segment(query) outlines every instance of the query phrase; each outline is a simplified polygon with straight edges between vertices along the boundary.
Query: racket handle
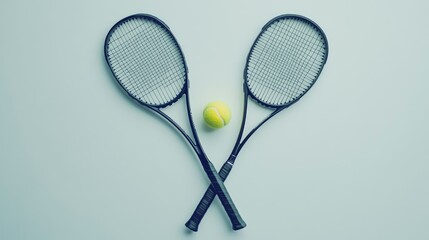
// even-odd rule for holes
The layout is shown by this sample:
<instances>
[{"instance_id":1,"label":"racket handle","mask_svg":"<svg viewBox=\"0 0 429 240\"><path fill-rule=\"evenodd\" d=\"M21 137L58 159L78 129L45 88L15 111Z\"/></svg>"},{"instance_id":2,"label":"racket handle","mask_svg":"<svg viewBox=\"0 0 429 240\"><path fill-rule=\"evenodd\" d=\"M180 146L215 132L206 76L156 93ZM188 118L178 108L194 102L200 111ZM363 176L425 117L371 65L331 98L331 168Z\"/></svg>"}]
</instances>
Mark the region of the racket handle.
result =
<instances>
[{"instance_id":1,"label":"racket handle","mask_svg":"<svg viewBox=\"0 0 429 240\"><path fill-rule=\"evenodd\" d=\"M211 184L206 191L203 198L200 201L190 219L186 222L185 226L191 230L197 232L200 223L214 199L215 199L216 195L215 189ZM222 181L225 181L229 174L234 164L230 162L230 159L224 163L219 173L219 175ZM233 225L233 229L236 230L243 228L247 225L240 217L241 221L233 222L231 221Z\"/></svg>"},{"instance_id":2,"label":"racket handle","mask_svg":"<svg viewBox=\"0 0 429 240\"><path fill-rule=\"evenodd\" d=\"M209 169L206 169L207 174L208 174L211 181L211 185L214 191L218 196L231 222L233 230L238 230L246 227L246 223L244 221L241 217L226 188L223 183L224 179L222 179L213 165L209 160L208 165Z\"/></svg>"}]
</instances>

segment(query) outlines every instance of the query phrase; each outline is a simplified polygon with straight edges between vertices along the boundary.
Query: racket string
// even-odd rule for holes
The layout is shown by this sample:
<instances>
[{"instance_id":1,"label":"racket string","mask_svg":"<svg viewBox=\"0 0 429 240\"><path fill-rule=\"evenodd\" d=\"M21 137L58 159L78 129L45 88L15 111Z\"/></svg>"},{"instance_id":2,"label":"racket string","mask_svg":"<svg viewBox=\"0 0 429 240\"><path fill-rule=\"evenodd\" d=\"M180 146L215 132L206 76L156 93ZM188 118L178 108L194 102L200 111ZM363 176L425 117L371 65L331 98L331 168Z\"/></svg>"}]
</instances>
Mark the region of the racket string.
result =
<instances>
[{"instance_id":1,"label":"racket string","mask_svg":"<svg viewBox=\"0 0 429 240\"><path fill-rule=\"evenodd\" d=\"M247 69L247 83L252 94L260 100L266 103L274 105L282 105L292 101L301 96L313 83L320 72L325 60L326 49L325 42L318 29L307 21L292 18L279 20L273 23L266 30L258 39L255 44L249 57Z\"/></svg>"},{"instance_id":2,"label":"racket string","mask_svg":"<svg viewBox=\"0 0 429 240\"><path fill-rule=\"evenodd\" d=\"M283 39L290 39L293 32L291 31L282 31L282 26L273 26L273 30L266 40L269 44L275 46L270 48L274 54L269 52L268 57L271 57L270 62L274 63L273 67L269 70L274 70L271 76L273 80L268 82L270 84L266 88L261 90L261 95L266 96L267 102L271 103L269 94L270 92L272 97L275 93L279 91L273 91L270 89L282 89L281 83L279 79L284 75L288 68L282 68L281 66L282 62L289 63L291 58L295 55L293 53L294 48L285 47L285 43L280 40ZM279 21L277 25L281 25L282 22ZM271 41L271 39L275 39L275 41ZM277 94L278 97L282 94Z\"/></svg>"},{"instance_id":3,"label":"racket string","mask_svg":"<svg viewBox=\"0 0 429 240\"><path fill-rule=\"evenodd\" d=\"M137 50L139 49L138 43L135 39L131 39L134 40L128 43L128 44L123 46L128 46L127 49L128 50L127 54L122 55L118 62L126 64L127 68L124 69L129 73L127 76L130 77L138 78L139 82L140 81L145 78L142 78L137 70L146 65L144 61L137 61L136 59L141 52ZM138 81L122 81L126 87L131 87L134 93L140 93L142 92L139 86L140 85ZM124 26L122 30L126 28L128 32L132 32L132 29L137 29L141 26L134 27L131 29L130 28L133 22L130 22L130 24ZM155 85L150 81L146 83L147 89L152 89ZM141 98L138 94L135 96ZM135 37L139 37L137 34ZM159 101L159 99L155 99ZM151 103L153 102L149 100ZM129 33L124 33L127 34Z\"/></svg>"},{"instance_id":4,"label":"racket string","mask_svg":"<svg viewBox=\"0 0 429 240\"><path fill-rule=\"evenodd\" d=\"M313 59L314 51L314 42L307 41L306 39L299 36L309 36L308 33L310 31L310 27L305 30L305 24L301 22L301 26L299 29L293 28L296 31L291 31L294 36L295 34L294 41L298 42L305 41L311 46L306 45L302 45L302 49L294 48L293 57L300 59L295 63L300 66L304 65L303 67L297 68L291 70L290 74L292 81L285 81L281 82L281 87L285 87L291 90L290 100L294 100L293 98L300 96L303 92L302 84L309 83L305 87L311 86L311 79L307 78L308 72L312 68L307 66L309 65L314 66L312 60L311 65L306 59ZM283 98L279 97L281 102L289 100L288 98L287 100L285 95ZM301 75L305 77L301 80L303 81L299 81ZM286 71L286 68L283 68L282 74ZM307 57L300 57L300 54L305 54L303 55ZM303 34L297 34L301 32ZM307 70L306 74L304 72Z\"/></svg>"},{"instance_id":5,"label":"racket string","mask_svg":"<svg viewBox=\"0 0 429 240\"><path fill-rule=\"evenodd\" d=\"M172 97L172 92L169 86L175 82L165 81L154 82L150 81L148 85L147 86L139 85L140 86L138 90L140 93L142 98L143 97L149 97L159 86L155 83L159 83L162 88L158 89L164 102L167 99ZM148 70L154 71L158 70L152 65L144 64L148 66ZM168 77L166 72L165 74L165 71L161 76L161 73L157 73L159 77L164 76ZM140 75L141 78L145 77L145 76L142 72ZM162 49L160 54L164 54L164 49ZM153 95L152 97L157 98L157 97L156 93L154 97Z\"/></svg>"},{"instance_id":6,"label":"racket string","mask_svg":"<svg viewBox=\"0 0 429 240\"><path fill-rule=\"evenodd\" d=\"M138 42L134 39L140 36L136 35L128 44L122 46L127 46L128 53L121 56L119 62L128 65L125 69L128 73L128 77L137 77L141 81L141 75L133 75L133 73L138 73L138 69L140 69L144 63L143 61L137 61L136 58L138 54L142 54L138 51L137 51L139 46L136 46ZM134 93L141 92L138 82L134 81L124 82L124 86L133 88ZM129 24L124 26L121 30L128 29L124 34L128 34L133 32L135 30L140 29L142 25L134 26L130 29L133 23L134 22L129 22ZM147 84L147 89L153 88L153 83L149 81ZM138 32L141 30L137 31Z\"/></svg>"},{"instance_id":7,"label":"racket string","mask_svg":"<svg viewBox=\"0 0 429 240\"><path fill-rule=\"evenodd\" d=\"M260 85L255 87L255 92L260 92L260 95L265 95L266 91L271 91L279 94L283 93L277 89L282 89L276 87L276 81L278 77L278 71L272 71L277 69L280 61L276 60L280 57L277 46L280 44L278 43L280 39L284 38L284 36L277 37L278 34L275 29L279 22L275 23L272 27L268 29L270 30L266 35L262 37L260 43L270 47L267 48L272 51L267 52L263 51L262 58L255 62L256 67L254 72L259 73L257 77L261 76L270 75L271 81L265 81ZM267 68L266 64L258 64L258 62L263 63L269 63ZM290 54L286 54L286 56L290 56ZM268 58L268 60L265 59Z\"/></svg>"},{"instance_id":8,"label":"racket string","mask_svg":"<svg viewBox=\"0 0 429 240\"><path fill-rule=\"evenodd\" d=\"M138 54L135 38L139 36L134 35L131 39L131 37L126 41L122 43L120 51L125 51L121 48L126 48L127 52L121 55L118 55L117 58L118 58L116 62L127 66L125 69L121 64L119 70L123 70L126 74L125 75L131 79L133 78L140 77L140 76L135 75L137 69L138 69L142 66L138 66L143 62L139 63L136 59L136 55ZM122 27L118 28L118 30L114 33L121 32L121 38L122 38L131 34L137 29L141 26L133 26L133 28L130 28L132 22L129 21L125 23L124 22ZM138 92L138 82L134 81L125 81L126 79L122 78L121 80L123 84L124 84L126 88L132 88L134 93ZM147 85L150 89L153 84L149 81ZM115 53L112 49L111 54Z\"/></svg>"},{"instance_id":9,"label":"racket string","mask_svg":"<svg viewBox=\"0 0 429 240\"><path fill-rule=\"evenodd\" d=\"M158 82L149 81L147 87L141 84L139 84L138 92L140 92L142 97L148 97L153 100L159 100L157 94L150 94L155 92L153 91L159 87L156 83L159 83L162 88L159 88L160 97L163 101L167 101L167 99L173 97L171 91L168 87L173 83L169 81L156 81ZM145 67L146 65L150 71L155 71L156 76L165 76L166 69L160 68L155 68L162 63L157 63L157 65L145 63ZM153 33L150 32L146 35L148 39L145 40L145 42L150 42L157 41L157 37L158 38L162 39L159 33L155 32L158 29L154 28L150 29ZM170 57L169 54L172 49L168 49L169 46L161 46L159 52L153 51L148 51L153 54L166 55ZM136 41L138 45L136 49L141 49L145 48L141 41ZM146 77L141 71L140 73L140 78ZM147 59L154 59L153 56ZM165 43L164 41L160 43ZM168 59L174 59L170 58Z\"/></svg>"},{"instance_id":10,"label":"racket string","mask_svg":"<svg viewBox=\"0 0 429 240\"><path fill-rule=\"evenodd\" d=\"M284 49L289 50L285 52L281 51L277 51L281 53L278 58L272 61L276 63L275 65L276 73L275 71L274 81L272 81L272 88L284 89L285 87L288 89L291 82L296 80L293 76L295 75L295 68L285 68L280 65L284 62L289 65L292 63L292 60L296 55L297 48L291 48L286 44L289 42L280 42L276 50L280 49ZM275 104L272 99L274 97L276 98L281 96L284 94L275 94L271 90L271 94L266 90L260 94L265 95L268 103ZM294 32L292 31L284 31L280 28L276 30L282 34L277 38L285 38L284 35L287 35L286 38L291 38ZM286 76L288 75L292 75L291 80L293 81L289 82L282 81L282 76ZM293 37L293 41L297 40L296 39L296 34L294 39Z\"/></svg>"},{"instance_id":11,"label":"racket string","mask_svg":"<svg viewBox=\"0 0 429 240\"><path fill-rule=\"evenodd\" d=\"M269 81L270 85L261 92L261 95L266 95L266 99L271 103L276 103L273 100L273 96L277 96L272 91L270 95L267 94L267 88L274 89L284 89L283 83L291 83L289 82L281 82L279 78L284 75L290 68L279 68L278 64L282 63L278 59L280 55L280 60L286 61L284 62L289 63L291 58L295 57L297 48L284 48L285 43L280 43L279 49L292 49L292 51L288 51L287 54L277 54L273 55L268 53L268 56L274 56L273 62L276 63L273 68L280 69L274 76L274 81ZM276 34L273 36L277 39L285 38L284 34L287 34L286 38L291 38L291 35L295 35L292 38L293 42L296 42L296 36L295 31L282 31L282 28L276 28L271 35ZM294 78L297 71L292 68L291 74ZM297 30L301 31L303 30L292 27L293 30ZM277 40L272 44L278 45ZM277 50L279 48L271 48ZM281 84L276 88L275 86ZM286 55L286 59L285 59L285 55ZM290 85L292 84L287 84Z\"/></svg>"},{"instance_id":12,"label":"racket string","mask_svg":"<svg viewBox=\"0 0 429 240\"><path fill-rule=\"evenodd\" d=\"M175 99L181 92L184 86L186 79L186 71L183 60L183 57L174 39L169 31L155 22L138 18L128 20L117 27L110 37L108 45L109 60L114 71L118 79L126 90L135 97L147 103L157 105L165 104Z\"/></svg>"}]
</instances>

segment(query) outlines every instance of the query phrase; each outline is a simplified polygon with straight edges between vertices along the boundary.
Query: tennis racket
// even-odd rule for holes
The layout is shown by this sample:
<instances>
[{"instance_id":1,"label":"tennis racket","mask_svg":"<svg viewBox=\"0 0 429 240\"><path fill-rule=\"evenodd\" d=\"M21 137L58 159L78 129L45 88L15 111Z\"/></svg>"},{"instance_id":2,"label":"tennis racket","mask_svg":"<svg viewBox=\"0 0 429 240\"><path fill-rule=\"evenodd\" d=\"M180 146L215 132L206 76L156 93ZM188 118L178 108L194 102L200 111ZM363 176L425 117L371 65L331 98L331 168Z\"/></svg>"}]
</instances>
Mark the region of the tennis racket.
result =
<instances>
[{"instance_id":1,"label":"tennis racket","mask_svg":"<svg viewBox=\"0 0 429 240\"><path fill-rule=\"evenodd\" d=\"M328 43L325 34L318 25L306 17L288 14L279 16L269 21L262 29L252 46L248 55L244 73L244 108L241 128L237 140L229 158L223 165L219 173L220 177L225 180L231 171L237 156L248 139L268 120L297 101L311 88L318 78L327 60L328 54ZM273 112L252 129L247 135L243 138L247 112L247 106L249 97L264 107L272 108ZM193 231L198 231L198 227L202 219L216 195L215 189L210 185L191 217L185 225Z\"/></svg>"},{"instance_id":2,"label":"tennis racket","mask_svg":"<svg viewBox=\"0 0 429 240\"><path fill-rule=\"evenodd\" d=\"M202 147L195 129L191 114L188 90L189 86L187 74L188 70L180 46L167 25L157 18L146 14L137 14L125 18L116 23L107 34L104 47L106 60L116 80L129 96L145 107L160 115L174 126L190 144L197 155L213 187L229 217L235 231L246 226L216 170L205 154ZM186 98L186 105L189 122L194 140L170 117L164 113L161 109L174 103L183 96Z\"/></svg>"}]
</instances>

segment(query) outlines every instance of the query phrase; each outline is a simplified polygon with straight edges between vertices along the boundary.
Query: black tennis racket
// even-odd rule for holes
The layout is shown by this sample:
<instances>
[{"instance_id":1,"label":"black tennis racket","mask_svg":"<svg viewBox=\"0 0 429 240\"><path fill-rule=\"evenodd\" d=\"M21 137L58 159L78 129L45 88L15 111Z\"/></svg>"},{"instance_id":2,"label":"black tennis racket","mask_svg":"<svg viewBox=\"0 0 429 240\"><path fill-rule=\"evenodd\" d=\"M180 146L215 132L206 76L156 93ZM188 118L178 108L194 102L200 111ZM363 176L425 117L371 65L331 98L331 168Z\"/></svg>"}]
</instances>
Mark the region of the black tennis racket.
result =
<instances>
[{"instance_id":1,"label":"black tennis racket","mask_svg":"<svg viewBox=\"0 0 429 240\"><path fill-rule=\"evenodd\" d=\"M250 50L244 72L244 108L241 128L237 140L229 158L223 165L219 173L220 177L225 180L229 174L239 153L244 145L257 129L261 127L268 120L297 101L311 88L318 78L327 60L328 52L328 43L325 34L318 25L306 17L288 14L279 16L268 22L257 37ZM247 107L249 96L258 103L263 106L275 109L272 113L257 125L243 138L243 133L246 121ZM216 195L214 188L210 186L191 217L185 225L192 230L196 232L202 219Z\"/></svg>"},{"instance_id":2,"label":"black tennis racket","mask_svg":"<svg viewBox=\"0 0 429 240\"><path fill-rule=\"evenodd\" d=\"M104 48L106 60L113 74L117 81L127 94L140 104L159 114L174 126L190 144L197 155L212 185L231 221L234 230L240 229L246 226L236 208L216 170L205 154L201 145L192 119L189 101L187 69L183 53L177 41L166 24L154 16L143 14L137 14L124 18L113 26L107 35ZM188 118L194 140L171 118L160 109L170 105L185 95Z\"/></svg>"}]
</instances>

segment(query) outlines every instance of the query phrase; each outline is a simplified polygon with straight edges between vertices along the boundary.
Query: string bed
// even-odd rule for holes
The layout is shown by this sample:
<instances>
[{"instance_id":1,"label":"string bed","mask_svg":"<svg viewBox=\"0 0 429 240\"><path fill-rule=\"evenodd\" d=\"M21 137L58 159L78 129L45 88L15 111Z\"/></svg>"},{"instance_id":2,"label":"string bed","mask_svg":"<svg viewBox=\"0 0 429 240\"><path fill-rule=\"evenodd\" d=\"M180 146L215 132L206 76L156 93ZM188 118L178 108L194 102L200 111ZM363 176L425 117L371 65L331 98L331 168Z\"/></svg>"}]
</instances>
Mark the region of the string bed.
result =
<instances>
[{"instance_id":1,"label":"string bed","mask_svg":"<svg viewBox=\"0 0 429 240\"><path fill-rule=\"evenodd\" d=\"M118 25L111 34L107 43L107 54L112 70L120 83L126 91L144 103L152 105L163 105L172 102L181 93L186 81L186 70L182 53L171 33L163 26L159 23L146 18L136 17L127 20Z\"/></svg>"},{"instance_id":2,"label":"string bed","mask_svg":"<svg viewBox=\"0 0 429 240\"><path fill-rule=\"evenodd\" d=\"M304 19L291 17L278 20L269 25L256 41L249 56L246 71L246 83L250 91L255 98L265 104L276 106L287 105L300 97L313 85L321 71L326 60L327 54L327 43L320 30L310 22Z\"/></svg>"}]
</instances>

